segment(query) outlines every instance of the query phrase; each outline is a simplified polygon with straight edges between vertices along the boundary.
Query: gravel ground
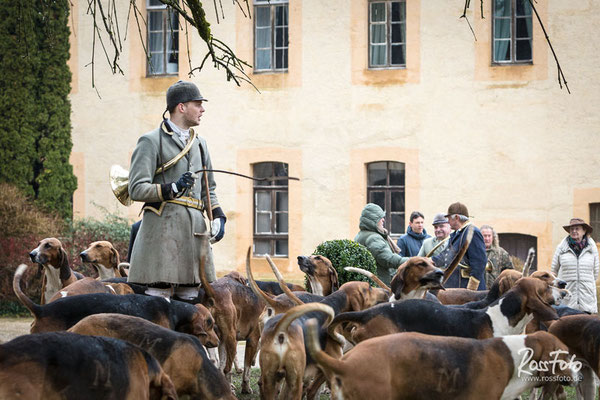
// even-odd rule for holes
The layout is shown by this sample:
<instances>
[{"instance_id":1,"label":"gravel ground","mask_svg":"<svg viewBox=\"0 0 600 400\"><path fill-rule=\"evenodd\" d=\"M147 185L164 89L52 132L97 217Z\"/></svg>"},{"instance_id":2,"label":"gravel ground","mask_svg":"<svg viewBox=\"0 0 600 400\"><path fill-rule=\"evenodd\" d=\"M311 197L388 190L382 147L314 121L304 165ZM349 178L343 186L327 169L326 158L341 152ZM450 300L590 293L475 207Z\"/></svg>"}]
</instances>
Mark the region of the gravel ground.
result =
<instances>
[{"instance_id":1,"label":"gravel ground","mask_svg":"<svg viewBox=\"0 0 600 400\"><path fill-rule=\"evenodd\" d=\"M11 340L16 337L21 335L28 334L33 318L26 317L28 318L0 318L0 344Z\"/></svg>"}]
</instances>

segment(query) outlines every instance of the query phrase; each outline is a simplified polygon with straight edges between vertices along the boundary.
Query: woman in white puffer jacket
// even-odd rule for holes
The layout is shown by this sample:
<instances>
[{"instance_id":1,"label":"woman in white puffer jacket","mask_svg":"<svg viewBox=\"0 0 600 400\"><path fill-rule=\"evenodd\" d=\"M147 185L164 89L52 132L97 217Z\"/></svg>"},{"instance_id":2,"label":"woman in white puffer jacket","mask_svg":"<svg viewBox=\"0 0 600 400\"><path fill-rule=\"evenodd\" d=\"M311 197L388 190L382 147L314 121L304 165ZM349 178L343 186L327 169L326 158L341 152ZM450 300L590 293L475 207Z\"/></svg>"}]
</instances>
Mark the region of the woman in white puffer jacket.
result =
<instances>
[{"instance_id":1,"label":"woman in white puffer jacket","mask_svg":"<svg viewBox=\"0 0 600 400\"><path fill-rule=\"evenodd\" d=\"M579 218L573 218L568 225L562 227L570 234L557 246L553 259L551 270L567 283L567 289L571 292L571 296L564 305L586 312L597 313L596 281L599 275L600 265L598 251L595 243L591 237L592 227Z\"/></svg>"}]
</instances>

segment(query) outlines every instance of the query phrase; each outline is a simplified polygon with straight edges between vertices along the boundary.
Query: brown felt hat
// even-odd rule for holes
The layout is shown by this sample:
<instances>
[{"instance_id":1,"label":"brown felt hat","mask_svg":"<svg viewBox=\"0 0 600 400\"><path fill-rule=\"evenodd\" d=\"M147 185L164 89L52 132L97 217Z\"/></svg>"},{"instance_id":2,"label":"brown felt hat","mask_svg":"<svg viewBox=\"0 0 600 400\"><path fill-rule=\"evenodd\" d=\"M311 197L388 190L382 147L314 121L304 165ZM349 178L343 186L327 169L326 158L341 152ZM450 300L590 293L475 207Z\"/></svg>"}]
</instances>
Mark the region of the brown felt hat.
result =
<instances>
[{"instance_id":1,"label":"brown felt hat","mask_svg":"<svg viewBox=\"0 0 600 400\"><path fill-rule=\"evenodd\" d=\"M466 216L464 217L469 217L468 209L467 209L466 205L463 204L459 202L455 202L450 205L446 214L445 213L445 217L456 214Z\"/></svg>"},{"instance_id":2,"label":"brown felt hat","mask_svg":"<svg viewBox=\"0 0 600 400\"><path fill-rule=\"evenodd\" d=\"M593 232L593 228L589 225L582 219L578 218L572 218L569 224L562 227L569 233L570 233L570 227L579 225L583 226L586 231L587 234L591 234Z\"/></svg>"}]
</instances>

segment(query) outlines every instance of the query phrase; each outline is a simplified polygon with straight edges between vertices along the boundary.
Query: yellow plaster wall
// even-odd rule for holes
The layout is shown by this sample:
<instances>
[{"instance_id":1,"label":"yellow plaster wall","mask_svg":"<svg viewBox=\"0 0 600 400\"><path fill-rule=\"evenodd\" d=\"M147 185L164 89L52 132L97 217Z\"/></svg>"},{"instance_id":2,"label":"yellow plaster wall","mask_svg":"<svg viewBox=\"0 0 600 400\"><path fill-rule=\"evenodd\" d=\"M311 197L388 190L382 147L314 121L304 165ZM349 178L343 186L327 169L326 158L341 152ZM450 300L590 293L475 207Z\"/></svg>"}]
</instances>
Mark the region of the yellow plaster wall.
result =
<instances>
[{"instance_id":1,"label":"yellow plaster wall","mask_svg":"<svg viewBox=\"0 0 600 400\"><path fill-rule=\"evenodd\" d=\"M193 80L209 100L198 131L207 140L214 167L249 174L252 161L280 161L290 163L290 174L303 178L299 183L290 181L290 258L275 260L287 276L296 277L295 256L310 253L323 240L353 238L358 230L358 217L366 199L365 162L392 160L406 163L406 211L421 210L425 215L426 229L432 233L431 220L435 213L445 211L451 202L461 201L467 204L477 226L488 222L500 232L526 233L538 237L539 268L546 267L556 245L566 235L561 226L577 213L586 218L589 198L598 201L595 190L600 187L600 116L596 109L600 99L600 81L596 78L600 55L594 40L580 40L600 25L600 4L587 0L572 2L553 0L537 3L567 76L572 95L560 90L555 80L556 70L544 41L534 36L534 64L528 73L519 72L520 67L500 67L511 74L502 76L490 71L489 35L485 30L491 19L478 20L478 3L472 3L469 17L476 30L477 43L461 15L464 3L407 0L409 44L406 69L387 71L366 71L366 29L367 0L290 1L290 72L283 74L258 74L250 76L260 90L226 81L224 73L208 66L188 79L189 66L180 64L179 78ZM95 89L91 84L90 60L91 24L83 6L78 9L76 49L78 90L71 93L74 154L83 154L84 171L77 172L76 212L97 218L102 215L93 202L136 220L139 205L125 209L115 200L108 183L108 170L113 163L128 168L131 153L140 135L157 127L165 107L165 90L175 78L145 78L145 61L136 33L129 32L121 60L125 76L112 74L96 53ZM229 218L224 239L213 247L218 271L243 270L247 247L251 244L252 224L251 182L219 174L217 178L219 202ZM252 62L252 23L232 3L223 2L226 18L217 25L210 2L206 4L213 33L235 50L242 59ZM190 45L193 66L201 62L206 46L192 34ZM273 277L262 260L252 260L258 276ZM117 8L124 22L127 17L126 0ZM489 14L489 0L484 3Z\"/></svg>"}]
</instances>

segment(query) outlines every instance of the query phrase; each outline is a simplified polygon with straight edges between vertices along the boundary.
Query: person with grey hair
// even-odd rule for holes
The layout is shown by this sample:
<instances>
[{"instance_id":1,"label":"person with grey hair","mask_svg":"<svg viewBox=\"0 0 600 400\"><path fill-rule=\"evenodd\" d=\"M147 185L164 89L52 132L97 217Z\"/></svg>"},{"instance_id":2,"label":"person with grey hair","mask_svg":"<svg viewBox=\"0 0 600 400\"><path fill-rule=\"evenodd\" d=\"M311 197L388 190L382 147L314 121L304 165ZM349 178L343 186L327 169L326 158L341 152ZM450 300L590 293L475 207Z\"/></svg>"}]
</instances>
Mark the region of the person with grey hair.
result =
<instances>
[{"instance_id":1,"label":"person with grey hair","mask_svg":"<svg viewBox=\"0 0 600 400\"><path fill-rule=\"evenodd\" d=\"M468 227L472 226L473 232L472 240L458 266L453 272L448 279L445 286L449 288L465 288L473 290L485 290L485 267L487 260L483 238L480 230L469 221L469 214L466 205L457 202L450 205L446 216L450 226L454 231L450 236L448 245L446 249L432 259L437 266L441 268L447 268L452 261L455 255L459 253L467 236Z\"/></svg>"},{"instance_id":2,"label":"person with grey hair","mask_svg":"<svg viewBox=\"0 0 600 400\"><path fill-rule=\"evenodd\" d=\"M432 224L434 228L434 237L432 237L425 239L417 255L423 257L427 256L431 257L440 254L446 247L448 243L447 238L449 237L451 230L448 220L442 212L435 215ZM433 250L434 250L432 254L428 254Z\"/></svg>"},{"instance_id":3,"label":"person with grey hair","mask_svg":"<svg viewBox=\"0 0 600 400\"><path fill-rule=\"evenodd\" d=\"M221 240L225 232L226 217L219 204L215 193L216 185L212 172L203 172L207 179L195 175L195 171L213 168L206 142L191 128L198 125L204 112L203 102L207 101L193 82L178 81L167 90L166 97L167 107L161 124L158 128L140 137L132 156L128 190L132 200L144 202L142 222L132 247L128 281L148 286L147 294L168 298L174 295L183 299L190 299L197 296L200 281L199 268L203 258L208 281L216 280L209 238L212 243ZM208 227L203 215L210 203L213 219ZM164 117L168 110L169 118Z\"/></svg>"},{"instance_id":4,"label":"person with grey hair","mask_svg":"<svg viewBox=\"0 0 600 400\"><path fill-rule=\"evenodd\" d=\"M480 228L486 249L487 260L485 277L486 287L489 290L495 280L502 271L506 269L514 269L514 266L507 251L499 246L499 240L498 235L492 226L488 225L482 225Z\"/></svg>"}]
</instances>

